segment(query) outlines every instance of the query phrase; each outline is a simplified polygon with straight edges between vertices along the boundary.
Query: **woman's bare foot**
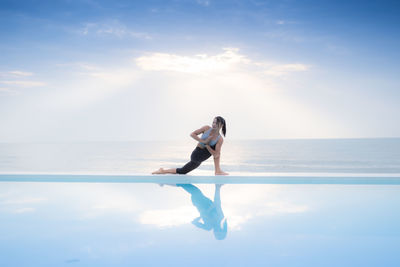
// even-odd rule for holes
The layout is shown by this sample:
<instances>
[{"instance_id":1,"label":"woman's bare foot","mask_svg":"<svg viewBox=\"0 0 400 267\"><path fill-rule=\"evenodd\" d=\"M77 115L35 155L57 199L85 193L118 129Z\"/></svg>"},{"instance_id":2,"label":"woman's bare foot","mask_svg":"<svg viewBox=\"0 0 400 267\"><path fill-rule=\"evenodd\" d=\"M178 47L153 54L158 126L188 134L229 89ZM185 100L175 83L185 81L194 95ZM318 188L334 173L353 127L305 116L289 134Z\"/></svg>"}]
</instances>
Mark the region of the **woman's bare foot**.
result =
<instances>
[{"instance_id":1,"label":"woman's bare foot","mask_svg":"<svg viewBox=\"0 0 400 267\"><path fill-rule=\"evenodd\" d=\"M230 174L221 170L220 171L216 171L215 174L216 175L228 175Z\"/></svg>"},{"instance_id":2,"label":"woman's bare foot","mask_svg":"<svg viewBox=\"0 0 400 267\"><path fill-rule=\"evenodd\" d=\"M162 168L161 168L158 170L151 173L154 174L163 174L164 173L164 169Z\"/></svg>"}]
</instances>

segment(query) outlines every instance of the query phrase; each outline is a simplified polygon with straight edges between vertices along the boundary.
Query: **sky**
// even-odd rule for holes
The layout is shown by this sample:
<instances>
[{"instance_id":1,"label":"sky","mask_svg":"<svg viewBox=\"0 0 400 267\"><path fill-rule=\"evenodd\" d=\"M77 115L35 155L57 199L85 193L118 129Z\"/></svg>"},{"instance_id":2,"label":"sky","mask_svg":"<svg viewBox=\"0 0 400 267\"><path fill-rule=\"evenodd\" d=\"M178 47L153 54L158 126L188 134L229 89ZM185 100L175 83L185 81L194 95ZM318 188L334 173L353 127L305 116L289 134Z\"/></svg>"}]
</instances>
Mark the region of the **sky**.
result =
<instances>
[{"instance_id":1,"label":"sky","mask_svg":"<svg viewBox=\"0 0 400 267\"><path fill-rule=\"evenodd\" d=\"M162 140L186 140L191 132L205 125L210 125L215 116L223 116L227 123L227 139L344 138L400 137L400 125L397 118L400 113L400 49L400 3L396 1L293 1L289 0L273 1L176 0L172 1L127 1L73 0L55 1L16 1L0 0L0 142L53 142Z\"/></svg>"}]
</instances>

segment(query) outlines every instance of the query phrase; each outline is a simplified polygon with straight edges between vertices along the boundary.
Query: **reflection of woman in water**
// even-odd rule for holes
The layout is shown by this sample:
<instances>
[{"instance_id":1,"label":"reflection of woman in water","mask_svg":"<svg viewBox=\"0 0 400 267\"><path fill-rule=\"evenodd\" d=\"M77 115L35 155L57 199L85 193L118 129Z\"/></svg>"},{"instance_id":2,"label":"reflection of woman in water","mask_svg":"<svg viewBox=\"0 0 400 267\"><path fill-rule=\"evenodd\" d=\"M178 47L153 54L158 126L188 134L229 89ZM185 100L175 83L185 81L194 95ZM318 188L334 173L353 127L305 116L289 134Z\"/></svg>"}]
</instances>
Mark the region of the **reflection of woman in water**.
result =
<instances>
[{"instance_id":1,"label":"reflection of woman in water","mask_svg":"<svg viewBox=\"0 0 400 267\"><path fill-rule=\"evenodd\" d=\"M165 169L161 168L158 170L153 172L152 174L185 174L191 171L200 166L201 163L206 160L213 154L215 169L215 175L227 175L228 173L222 171L220 167L220 155L221 147L223 143L223 139L219 132L220 132L221 128L224 136L226 135L226 125L225 121L222 117L218 116L213 119L212 127L207 125L200 128L191 133L192 138L199 142L194 150L191 155L191 160L185 165L181 168ZM197 136L202 133L201 139Z\"/></svg>"},{"instance_id":2,"label":"reflection of woman in water","mask_svg":"<svg viewBox=\"0 0 400 267\"><path fill-rule=\"evenodd\" d=\"M222 185L216 184L215 189L214 202L208 198L201 192L199 188L191 184L177 184L178 187L182 187L186 191L191 194L191 199L193 204L198 210L200 214L200 217L196 218L191 222L198 227L209 231L209 230L213 229L214 235L216 239L221 240L225 238L227 234L227 221L225 217L221 208L220 189ZM202 219L203 223L199 220Z\"/></svg>"}]
</instances>

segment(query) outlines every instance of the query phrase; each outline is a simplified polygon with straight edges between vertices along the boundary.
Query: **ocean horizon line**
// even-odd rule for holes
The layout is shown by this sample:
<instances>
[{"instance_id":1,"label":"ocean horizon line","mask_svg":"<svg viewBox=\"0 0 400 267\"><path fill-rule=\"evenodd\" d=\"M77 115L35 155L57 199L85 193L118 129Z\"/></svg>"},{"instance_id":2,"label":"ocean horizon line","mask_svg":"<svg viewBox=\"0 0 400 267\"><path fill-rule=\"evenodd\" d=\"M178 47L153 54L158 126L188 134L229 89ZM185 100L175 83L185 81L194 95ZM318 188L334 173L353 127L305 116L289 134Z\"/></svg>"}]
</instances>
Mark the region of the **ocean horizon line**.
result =
<instances>
[{"instance_id":1,"label":"ocean horizon line","mask_svg":"<svg viewBox=\"0 0 400 267\"><path fill-rule=\"evenodd\" d=\"M192 141L189 137L186 139L160 139L152 140L148 139L128 140L51 140L21 141L0 141L0 144L58 144L81 143L123 143L146 142L181 142ZM389 139L394 140L400 139L400 135L399 137L333 137L299 138L247 138L232 139L228 137L224 137L230 141L292 141L290 140L296 141L319 140L384 140Z\"/></svg>"}]
</instances>

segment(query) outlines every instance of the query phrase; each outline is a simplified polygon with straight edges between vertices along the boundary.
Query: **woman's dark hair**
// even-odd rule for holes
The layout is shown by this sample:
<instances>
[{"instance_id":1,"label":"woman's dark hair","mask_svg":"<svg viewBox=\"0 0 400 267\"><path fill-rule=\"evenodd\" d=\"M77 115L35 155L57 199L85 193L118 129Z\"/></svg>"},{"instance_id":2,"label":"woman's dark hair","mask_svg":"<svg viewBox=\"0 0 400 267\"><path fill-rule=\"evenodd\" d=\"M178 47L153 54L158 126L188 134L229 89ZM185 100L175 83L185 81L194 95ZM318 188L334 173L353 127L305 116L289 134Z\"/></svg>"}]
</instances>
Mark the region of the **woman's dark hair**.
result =
<instances>
[{"instance_id":1,"label":"woman's dark hair","mask_svg":"<svg viewBox=\"0 0 400 267\"><path fill-rule=\"evenodd\" d=\"M226 123L224 118L220 116L217 116L216 119L218 124L221 125L222 125L222 132L225 137L226 135Z\"/></svg>"}]
</instances>

